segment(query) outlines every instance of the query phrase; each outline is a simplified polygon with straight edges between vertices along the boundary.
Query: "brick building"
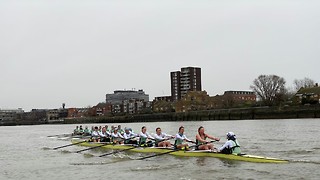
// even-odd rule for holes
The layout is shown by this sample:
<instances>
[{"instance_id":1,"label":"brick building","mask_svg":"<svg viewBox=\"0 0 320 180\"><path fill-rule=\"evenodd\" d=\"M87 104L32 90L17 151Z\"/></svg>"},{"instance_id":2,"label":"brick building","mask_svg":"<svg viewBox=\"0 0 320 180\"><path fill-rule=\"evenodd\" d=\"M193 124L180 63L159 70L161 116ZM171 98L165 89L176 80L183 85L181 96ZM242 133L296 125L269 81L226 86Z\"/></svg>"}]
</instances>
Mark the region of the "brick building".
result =
<instances>
[{"instance_id":1,"label":"brick building","mask_svg":"<svg viewBox=\"0 0 320 180\"><path fill-rule=\"evenodd\" d=\"M316 83L314 87L306 88L302 88L296 93L295 98L294 97L296 103L301 104L319 104L320 102L320 86L319 88L318 83Z\"/></svg>"},{"instance_id":2,"label":"brick building","mask_svg":"<svg viewBox=\"0 0 320 180\"><path fill-rule=\"evenodd\" d=\"M185 67L181 68L181 71L175 71L170 73L171 81L171 93L172 101L176 101L179 100L185 96L188 92L189 91L200 91L202 90L201 79L201 68L195 67Z\"/></svg>"},{"instance_id":3,"label":"brick building","mask_svg":"<svg viewBox=\"0 0 320 180\"><path fill-rule=\"evenodd\" d=\"M213 104L210 97L209 96L206 91L188 91L188 93L180 100L175 103L175 107L174 107L176 112L184 112L201 110L205 110L212 109L213 105Z\"/></svg>"},{"instance_id":4,"label":"brick building","mask_svg":"<svg viewBox=\"0 0 320 180\"><path fill-rule=\"evenodd\" d=\"M256 96L254 92L250 91L225 91L223 96L222 98L223 106L226 107L232 107L242 105L251 105L256 103Z\"/></svg>"}]
</instances>

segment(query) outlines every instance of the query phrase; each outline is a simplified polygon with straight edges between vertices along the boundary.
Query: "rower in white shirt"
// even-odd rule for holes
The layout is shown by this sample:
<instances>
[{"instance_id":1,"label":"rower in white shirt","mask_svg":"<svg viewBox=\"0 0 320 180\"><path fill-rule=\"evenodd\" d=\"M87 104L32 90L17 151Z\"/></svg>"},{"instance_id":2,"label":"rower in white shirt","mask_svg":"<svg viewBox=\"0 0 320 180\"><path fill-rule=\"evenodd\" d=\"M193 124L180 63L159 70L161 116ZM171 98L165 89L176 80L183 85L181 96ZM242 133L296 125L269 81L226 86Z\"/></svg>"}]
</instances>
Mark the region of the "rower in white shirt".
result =
<instances>
[{"instance_id":1,"label":"rower in white shirt","mask_svg":"<svg viewBox=\"0 0 320 180\"><path fill-rule=\"evenodd\" d=\"M155 144L156 147L171 147L171 145L170 141L167 141L170 139L175 137L171 135L169 135L167 134L162 132L160 127L159 127L157 128L156 129L156 134L154 134Z\"/></svg>"},{"instance_id":2,"label":"rower in white shirt","mask_svg":"<svg viewBox=\"0 0 320 180\"><path fill-rule=\"evenodd\" d=\"M106 131L106 127L103 127L101 132L98 132L98 133L100 137L100 142L109 142L112 140L110 138L111 134L110 133Z\"/></svg>"},{"instance_id":3,"label":"rower in white shirt","mask_svg":"<svg viewBox=\"0 0 320 180\"><path fill-rule=\"evenodd\" d=\"M99 133L97 125L95 128L94 126L94 130L91 134L91 138L93 142L100 142L100 138Z\"/></svg>"},{"instance_id":4,"label":"rower in white shirt","mask_svg":"<svg viewBox=\"0 0 320 180\"><path fill-rule=\"evenodd\" d=\"M147 133L147 128L144 126L143 126L140 133L139 134L139 144L140 146L144 146L151 147L153 144L151 140L155 140L154 139L151 135L148 134L150 133Z\"/></svg>"},{"instance_id":5,"label":"rower in white shirt","mask_svg":"<svg viewBox=\"0 0 320 180\"><path fill-rule=\"evenodd\" d=\"M125 128L125 130L123 135L124 139L125 137L124 144L136 144L134 145L138 144L138 141L135 139L134 138L139 136L131 131L130 132L130 128Z\"/></svg>"},{"instance_id":6,"label":"rower in white shirt","mask_svg":"<svg viewBox=\"0 0 320 180\"><path fill-rule=\"evenodd\" d=\"M183 142L190 142L195 143L195 142L189 139L183 134L184 132L184 127L182 126L180 127L179 128L179 132L176 134L175 139L175 143L174 145L176 149L188 148L188 144Z\"/></svg>"},{"instance_id":7,"label":"rower in white shirt","mask_svg":"<svg viewBox=\"0 0 320 180\"><path fill-rule=\"evenodd\" d=\"M119 133L117 128L114 128L114 132L111 133L112 142L115 143L122 144L123 142L124 137Z\"/></svg>"}]
</instances>

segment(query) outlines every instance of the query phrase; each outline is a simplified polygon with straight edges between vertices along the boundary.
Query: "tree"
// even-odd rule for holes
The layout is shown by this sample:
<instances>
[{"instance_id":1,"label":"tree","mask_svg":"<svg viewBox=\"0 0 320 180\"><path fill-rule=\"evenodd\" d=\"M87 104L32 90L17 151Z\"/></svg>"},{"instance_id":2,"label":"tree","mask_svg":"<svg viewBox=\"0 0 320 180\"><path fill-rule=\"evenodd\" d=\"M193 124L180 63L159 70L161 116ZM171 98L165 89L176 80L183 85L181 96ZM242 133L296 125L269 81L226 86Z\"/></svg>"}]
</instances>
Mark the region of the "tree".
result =
<instances>
[{"instance_id":1,"label":"tree","mask_svg":"<svg viewBox=\"0 0 320 180\"><path fill-rule=\"evenodd\" d=\"M280 103L284 100L286 90L285 85L286 81L283 78L276 75L261 75L253 81L253 85L249 86L257 95L261 100L263 104L268 105L276 105Z\"/></svg>"},{"instance_id":2,"label":"tree","mask_svg":"<svg viewBox=\"0 0 320 180\"><path fill-rule=\"evenodd\" d=\"M313 87L315 83L315 81L309 78L305 77L304 79L295 79L294 82L294 87L296 91L298 91L302 88L306 88Z\"/></svg>"}]
</instances>

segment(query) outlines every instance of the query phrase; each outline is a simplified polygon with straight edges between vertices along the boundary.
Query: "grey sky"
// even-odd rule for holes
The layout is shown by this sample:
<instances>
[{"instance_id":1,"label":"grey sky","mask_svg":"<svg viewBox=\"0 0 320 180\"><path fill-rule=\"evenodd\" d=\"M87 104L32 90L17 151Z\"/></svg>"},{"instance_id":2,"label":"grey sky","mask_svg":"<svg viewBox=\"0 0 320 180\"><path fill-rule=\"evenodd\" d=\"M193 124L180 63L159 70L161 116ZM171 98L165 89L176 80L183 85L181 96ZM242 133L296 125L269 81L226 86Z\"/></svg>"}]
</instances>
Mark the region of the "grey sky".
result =
<instances>
[{"instance_id":1,"label":"grey sky","mask_svg":"<svg viewBox=\"0 0 320 180\"><path fill-rule=\"evenodd\" d=\"M180 70L183 66L197 66L202 68L202 87L211 95L221 94L226 90L248 90L253 80L261 74L275 74L285 78L290 87L294 79L308 77L319 82L320 52L320 1L286 0L240 0L217 1L213 0L194 1L186 0L163 0L159 1L145 0L130 0L126 1L116 0L50 0L28 1L0 0L0 75L1 79L0 94L0 108L16 108L21 107L27 110L34 108L59 108L64 101L67 107L83 107L96 104L105 100L105 93L111 93L117 89L144 89L152 98L156 96L170 95L170 71Z\"/></svg>"}]
</instances>

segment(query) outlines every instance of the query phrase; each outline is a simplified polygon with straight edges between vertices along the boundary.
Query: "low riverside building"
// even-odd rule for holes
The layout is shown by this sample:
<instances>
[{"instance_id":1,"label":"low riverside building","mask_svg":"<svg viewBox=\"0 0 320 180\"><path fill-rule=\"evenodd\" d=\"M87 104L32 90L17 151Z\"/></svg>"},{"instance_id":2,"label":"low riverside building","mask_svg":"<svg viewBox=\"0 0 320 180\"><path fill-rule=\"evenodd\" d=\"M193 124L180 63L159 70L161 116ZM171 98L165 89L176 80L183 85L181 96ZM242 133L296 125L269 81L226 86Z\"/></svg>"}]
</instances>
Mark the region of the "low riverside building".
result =
<instances>
[{"instance_id":1,"label":"low riverside building","mask_svg":"<svg viewBox=\"0 0 320 180\"><path fill-rule=\"evenodd\" d=\"M318 83L316 83L314 87L308 88L302 88L296 93L295 98L295 102L299 104L319 104L320 102L320 86L319 88Z\"/></svg>"},{"instance_id":2,"label":"low riverside building","mask_svg":"<svg viewBox=\"0 0 320 180\"><path fill-rule=\"evenodd\" d=\"M77 118L84 117L88 116L89 110L89 108L68 108L68 118Z\"/></svg>"},{"instance_id":3,"label":"low riverside building","mask_svg":"<svg viewBox=\"0 0 320 180\"><path fill-rule=\"evenodd\" d=\"M256 103L256 96L254 92L250 91L225 91L223 97L223 99L225 107L231 107L245 105L252 105Z\"/></svg>"},{"instance_id":4,"label":"low riverside building","mask_svg":"<svg viewBox=\"0 0 320 180\"><path fill-rule=\"evenodd\" d=\"M25 112L20 108L16 109L0 109L0 125L15 125L17 123L18 117L19 114L23 114Z\"/></svg>"},{"instance_id":5,"label":"low riverside building","mask_svg":"<svg viewBox=\"0 0 320 180\"><path fill-rule=\"evenodd\" d=\"M98 103L97 105L92 107L91 109L90 107L89 114L91 116L105 116L111 114L112 110L112 105L109 103Z\"/></svg>"},{"instance_id":6,"label":"low riverside building","mask_svg":"<svg viewBox=\"0 0 320 180\"><path fill-rule=\"evenodd\" d=\"M47 123L47 110L43 109L37 110L39 109L34 109L29 112L24 112L26 113L19 114L18 119L17 125L18 124L22 124L26 125L26 124L30 125L35 124L43 124Z\"/></svg>"},{"instance_id":7,"label":"low riverside building","mask_svg":"<svg viewBox=\"0 0 320 180\"><path fill-rule=\"evenodd\" d=\"M149 101L149 95L145 93L142 89L141 89L137 91L133 90L117 90L112 94L106 94L106 104L111 105L111 113L115 115L118 114L134 114L138 113L147 112L149 111L151 107L151 103Z\"/></svg>"},{"instance_id":8,"label":"low riverside building","mask_svg":"<svg viewBox=\"0 0 320 180\"><path fill-rule=\"evenodd\" d=\"M173 99L172 98L171 96L158 96L160 97L155 97L154 101L165 101L169 102Z\"/></svg>"},{"instance_id":9,"label":"low riverside building","mask_svg":"<svg viewBox=\"0 0 320 180\"><path fill-rule=\"evenodd\" d=\"M46 111L47 115L47 121L50 122L57 122L62 121L66 118L68 117L68 109L61 108L59 109L49 109Z\"/></svg>"},{"instance_id":10,"label":"low riverside building","mask_svg":"<svg viewBox=\"0 0 320 180\"><path fill-rule=\"evenodd\" d=\"M195 111L212 109L213 105L214 106L209 96L206 91L188 91L188 93L180 100L176 102L174 107L176 112L182 112Z\"/></svg>"},{"instance_id":11,"label":"low riverside building","mask_svg":"<svg viewBox=\"0 0 320 180\"><path fill-rule=\"evenodd\" d=\"M142 89L141 89L137 91L133 90L117 90L112 94L106 94L106 103L109 103L113 105L116 104L120 104L125 100L130 100L134 99L143 100L144 102L148 102L149 100L149 95L145 93Z\"/></svg>"},{"instance_id":12,"label":"low riverside building","mask_svg":"<svg viewBox=\"0 0 320 180\"><path fill-rule=\"evenodd\" d=\"M176 111L174 109L173 102L171 102L171 100L171 96L169 96L170 99L164 98L162 98L156 97L152 103L152 111L156 113L165 113L172 112Z\"/></svg>"}]
</instances>

